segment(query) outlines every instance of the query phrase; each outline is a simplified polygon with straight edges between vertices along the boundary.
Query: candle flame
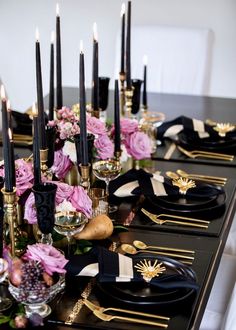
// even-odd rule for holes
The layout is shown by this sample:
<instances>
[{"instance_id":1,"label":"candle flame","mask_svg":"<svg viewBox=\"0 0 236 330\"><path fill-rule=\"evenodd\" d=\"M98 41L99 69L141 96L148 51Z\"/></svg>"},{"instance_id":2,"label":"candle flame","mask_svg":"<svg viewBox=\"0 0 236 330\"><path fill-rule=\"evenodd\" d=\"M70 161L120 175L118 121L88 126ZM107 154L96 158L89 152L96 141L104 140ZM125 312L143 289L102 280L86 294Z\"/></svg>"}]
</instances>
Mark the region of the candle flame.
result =
<instances>
[{"instance_id":1,"label":"candle flame","mask_svg":"<svg viewBox=\"0 0 236 330\"><path fill-rule=\"evenodd\" d=\"M38 116L38 111L36 107L35 103L33 103L32 108L32 113L34 117Z\"/></svg>"},{"instance_id":2,"label":"candle flame","mask_svg":"<svg viewBox=\"0 0 236 330\"><path fill-rule=\"evenodd\" d=\"M51 43L54 43L55 37L55 32L53 30L51 33Z\"/></svg>"},{"instance_id":3,"label":"candle flame","mask_svg":"<svg viewBox=\"0 0 236 330\"><path fill-rule=\"evenodd\" d=\"M143 58L143 64L146 65L148 64L148 59L147 55L144 55Z\"/></svg>"},{"instance_id":4,"label":"candle flame","mask_svg":"<svg viewBox=\"0 0 236 330\"><path fill-rule=\"evenodd\" d=\"M8 134L10 141L14 140L12 138L12 132L10 128L8 128Z\"/></svg>"},{"instance_id":5,"label":"candle flame","mask_svg":"<svg viewBox=\"0 0 236 330\"><path fill-rule=\"evenodd\" d=\"M83 40L80 40L80 53L83 53Z\"/></svg>"},{"instance_id":6,"label":"candle flame","mask_svg":"<svg viewBox=\"0 0 236 330\"><path fill-rule=\"evenodd\" d=\"M8 99L7 104L7 110L10 111L11 111L10 106L10 101Z\"/></svg>"},{"instance_id":7,"label":"candle flame","mask_svg":"<svg viewBox=\"0 0 236 330\"><path fill-rule=\"evenodd\" d=\"M1 95L1 99L5 99L6 98L4 85L1 85L1 89L0 93Z\"/></svg>"},{"instance_id":8,"label":"candle flame","mask_svg":"<svg viewBox=\"0 0 236 330\"><path fill-rule=\"evenodd\" d=\"M39 40L39 31L38 27L36 27L35 36L37 43Z\"/></svg>"},{"instance_id":9,"label":"candle flame","mask_svg":"<svg viewBox=\"0 0 236 330\"><path fill-rule=\"evenodd\" d=\"M59 17L60 15L60 8L58 2L56 5L56 16Z\"/></svg>"},{"instance_id":10,"label":"candle flame","mask_svg":"<svg viewBox=\"0 0 236 330\"><path fill-rule=\"evenodd\" d=\"M121 14L120 12L121 18L125 13L125 3L122 3L121 10Z\"/></svg>"},{"instance_id":11,"label":"candle flame","mask_svg":"<svg viewBox=\"0 0 236 330\"><path fill-rule=\"evenodd\" d=\"M93 24L93 35L94 41L98 41L98 35L97 28L97 24L95 21Z\"/></svg>"}]
</instances>

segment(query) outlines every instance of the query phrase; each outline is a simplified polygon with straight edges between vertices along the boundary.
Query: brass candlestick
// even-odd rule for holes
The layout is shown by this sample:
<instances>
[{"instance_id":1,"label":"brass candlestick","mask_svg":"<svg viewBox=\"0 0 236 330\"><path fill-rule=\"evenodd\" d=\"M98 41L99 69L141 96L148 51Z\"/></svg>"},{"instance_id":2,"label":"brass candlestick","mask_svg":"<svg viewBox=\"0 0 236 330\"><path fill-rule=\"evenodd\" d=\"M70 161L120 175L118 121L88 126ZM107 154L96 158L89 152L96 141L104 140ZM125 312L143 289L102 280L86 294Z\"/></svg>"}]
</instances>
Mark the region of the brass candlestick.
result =
<instances>
[{"instance_id":1,"label":"brass candlestick","mask_svg":"<svg viewBox=\"0 0 236 330\"><path fill-rule=\"evenodd\" d=\"M126 89L125 92L125 101L126 99L125 103L126 107L125 108L125 117L131 118L129 117L131 117L132 107L132 102L133 92L133 88L131 89Z\"/></svg>"},{"instance_id":2,"label":"brass candlestick","mask_svg":"<svg viewBox=\"0 0 236 330\"><path fill-rule=\"evenodd\" d=\"M122 152L120 149L119 151L115 151L114 154L114 158L118 161L120 161L120 159Z\"/></svg>"},{"instance_id":3,"label":"brass candlestick","mask_svg":"<svg viewBox=\"0 0 236 330\"><path fill-rule=\"evenodd\" d=\"M148 111L148 106L146 105L142 105L141 110L142 116L142 118L144 114L145 115Z\"/></svg>"},{"instance_id":4,"label":"brass candlestick","mask_svg":"<svg viewBox=\"0 0 236 330\"><path fill-rule=\"evenodd\" d=\"M90 170L91 164L85 165L79 164L79 166L81 174L81 179L80 183L83 188L88 191L90 187Z\"/></svg>"},{"instance_id":5,"label":"brass candlestick","mask_svg":"<svg viewBox=\"0 0 236 330\"><path fill-rule=\"evenodd\" d=\"M40 149L40 161L41 175L48 177L50 180L52 177L52 173L49 171L48 170L47 164L46 164L48 160L48 149Z\"/></svg>"},{"instance_id":6,"label":"brass candlestick","mask_svg":"<svg viewBox=\"0 0 236 330\"><path fill-rule=\"evenodd\" d=\"M124 72L120 72L119 74L120 82L120 111L123 117L125 114L125 91L124 84L126 77L125 73Z\"/></svg>"},{"instance_id":7,"label":"brass candlestick","mask_svg":"<svg viewBox=\"0 0 236 330\"><path fill-rule=\"evenodd\" d=\"M16 207L16 188L14 187L12 192L9 192L5 191L5 188L2 188L3 197L4 203L5 215L5 219L9 226L9 230L11 247L11 253L14 258L15 256L15 227L17 214Z\"/></svg>"}]
</instances>

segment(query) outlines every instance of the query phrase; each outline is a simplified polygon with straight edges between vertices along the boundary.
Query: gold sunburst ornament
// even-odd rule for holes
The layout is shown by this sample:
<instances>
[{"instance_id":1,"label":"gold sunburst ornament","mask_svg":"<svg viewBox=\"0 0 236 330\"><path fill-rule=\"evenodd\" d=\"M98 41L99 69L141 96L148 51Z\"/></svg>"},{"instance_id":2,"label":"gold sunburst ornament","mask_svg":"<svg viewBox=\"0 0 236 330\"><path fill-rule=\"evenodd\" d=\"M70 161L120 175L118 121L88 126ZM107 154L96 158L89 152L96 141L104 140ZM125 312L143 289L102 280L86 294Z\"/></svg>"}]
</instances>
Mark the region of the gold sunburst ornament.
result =
<instances>
[{"instance_id":1,"label":"gold sunburst ornament","mask_svg":"<svg viewBox=\"0 0 236 330\"><path fill-rule=\"evenodd\" d=\"M153 279L151 278L157 277L161 274L166 271L166 267L161 265L163 265L162 261L161 263L158 263L158 260L154 260L156 261L152 264L150 260L147 261L145 258L143 261L141 261L134 266L137 270L137 272L140 272L146 282L149 282Z\"/></svg>"},{"instance_id":2,"label":"gold sunburst ornament","mask_svg":"<svg viewBox=\"0 0 236 330\"><path fill-rule=\"evenodd\" d=\"M175 186L179 187L179 193L185 195L188 190L188 189L196 187L195 181L187 178L179 177L181 178L173 179L172 182L173 186Z\"/></svg>"},{"instance_id":3,"label":"gold sunburst ornament","mask_svg":"<svg viewBox=\"0 0 236 330\"><path fill-rule=\"evenodd\" d=\"M228 133L234 130L235 128L235 126L230 124L231 123L217 123L215 127L212 128L216 131L217 131L220 137L225 137L227 133Z\"/></svg>"}]
</instances>

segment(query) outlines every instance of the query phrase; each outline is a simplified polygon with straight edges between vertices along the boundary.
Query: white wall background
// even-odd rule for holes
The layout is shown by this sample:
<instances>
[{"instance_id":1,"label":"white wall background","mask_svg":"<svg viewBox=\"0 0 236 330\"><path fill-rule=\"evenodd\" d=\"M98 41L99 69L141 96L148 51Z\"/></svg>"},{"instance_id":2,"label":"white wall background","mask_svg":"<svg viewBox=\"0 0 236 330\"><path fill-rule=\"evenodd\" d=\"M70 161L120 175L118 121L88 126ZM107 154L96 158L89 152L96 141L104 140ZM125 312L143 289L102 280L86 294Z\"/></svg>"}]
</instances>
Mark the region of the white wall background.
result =
<instances>
[{"instance_id":1,"label":"white wall background","mask_svg":"<svg viewBox=\"0 0 236 330\"><path fill-rule=\"evenodd\" d=\"M41 52L43 72L44 94L48 94L49 78L49 54L51 30L55 29L55 10L56 0L0 0L0 76L4 83L13 108L23 111L32 104L36 97L35 78L35 56L34 52L35 28L39 26L41 45ZM133 0L132 11L132 20L134 24L164 24L178 26L210 28L214 33L214 39L212 68L210 80L210 96L236 97L236 0ZM87 85L90 85L91 75L92 23L97 21L100 44L100 74L112 77L114 72L116 34L120 27L120 9L122 0L58 0L60 6L61 18L63 86L78 86L78 67L79 41L83 38L86 54Z\"/></svg>"}]
</instances>

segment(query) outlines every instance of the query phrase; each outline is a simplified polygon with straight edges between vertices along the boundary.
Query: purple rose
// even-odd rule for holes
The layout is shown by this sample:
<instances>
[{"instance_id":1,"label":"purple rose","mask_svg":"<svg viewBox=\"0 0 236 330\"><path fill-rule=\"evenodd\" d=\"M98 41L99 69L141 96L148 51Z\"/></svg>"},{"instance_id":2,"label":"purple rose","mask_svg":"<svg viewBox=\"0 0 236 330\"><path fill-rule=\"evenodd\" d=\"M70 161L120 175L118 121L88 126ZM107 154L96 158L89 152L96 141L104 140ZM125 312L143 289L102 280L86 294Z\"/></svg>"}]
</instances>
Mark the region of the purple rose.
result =
<instances>
[{"instance_id":1,"label":"purple rose","mask_svg":"<svg viewBox=\"0 0 236 330\"><path fill-rule=\"evenodd\" d=\"M91 133L95 135L104 135L106 133L105 124L99 120L99 119L95 117L87 116L86 123L87 121L87 130Z\"/></svg>"},{"instance_id":2,"label":"purple rose","mask_svg":"<svg viewBox=\"0 0 236 330\"><path fill-rule=\"evenodd\" d=\"M16 177L16 181L17 195L20 196L28 189L29 189L32 187L32 183L34 178L33 172L32 163L27 162L22 159L19 159L15 161Z\"/></svg>"},{"instance_id":3,"label":"purple rose","mask_svg":"<svg viewBox=\"0 0 236 330\"><path fill-rule=\"evenodd\" d=\"M94 144L97 150L97 151L99 158L103 159L107 159L112 157L114 152L114 146L112 142L107 135L101 135L95 140Z\"/></svg>"},{"instance_id":4,"label":"purple rose","mask_svg":"<svg viewBox=\"0 0 236 330\"><path fill-rule=\"evenodd\" d=\"M129 136L129 139L127 139L125 145L127 149L127 151L133 158L138 160L151 157L152 147L151 142L149 138L144 132L139 132L139 131L134 133Z\"/></svg>"},{"instance_id":5,"label":"purple rose","mask_svg":"<svg viewBox=\"0 0 236 330\"><path fill-rule=\"evenodd\" d=\"M63 200L67 200L69 198L73 191L73 187L65 183L60 182L56 181L52 181L57 185L56 198L56 204L59 204L63 202Z\"/></svg>"},{"instance_id":6,"label":"purple rose","mask_svg":"<svg viewBox=\"0 0 236 330\"><path fill-rule=\"evenodd\" d=\"M69 157L64 155L62 151L63 150L59 150L55 152L54 161L54 163L52 167L51 168L52 172L56 175L58 179L63 179L69 171L71 168L73 164L70 160Z\"/></svg>"},{"instance_id":7,"label":"purple rose","mask_svg":"<svg viewBox=\"0 0 236 330\"><path fill-rule=\"evenodd\" d=\"M87 193L81 186L74 186L73 190L73 194L71 196L69 200L73 206L74 208L75 206L76 210L81 212L90 219L92 212L92 202Z\"/></svg>"},{"instance_id":8,"label":"purple rose","mask_svg":"<svg viewBox=\"0 0 236 330\"><path fill-rule=\"evenodd\" d=\"M37 218L35 204L35 200L34 195L32 192L27 199L25 204L24 219L26 219L27 220L29 224L36 224L37 222Z\"/></svg>"},{"instance_id":9,"label":"purple rose","mask_svg":"<svg viewBox=\"0 0 236 330\"><path fill-rule=\"evenodd\" d=\"M133 119L125 118L121 118L120 123L121 133L125 135L134 133L134 132L138 131L138 121Z\"/></svg>"},{"instance_id":10,"label":"purple rose","mask_svg":"<svg viewBox=\"0 0 236 330\"><path fill-rule=\"evenodd\" d=\"M23 257L24 259L28 260L32 260L39 261L42 265L47 273L51 276L54 272L57 273L65 273L66 271L64 267L68 261L61 252L52 246L47 244L37 243L36 244L30 245L27 246L27 250Z\"/></svg>"}]
</instances>

